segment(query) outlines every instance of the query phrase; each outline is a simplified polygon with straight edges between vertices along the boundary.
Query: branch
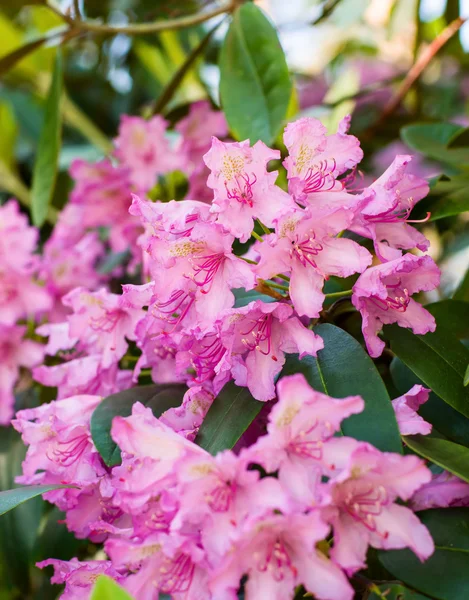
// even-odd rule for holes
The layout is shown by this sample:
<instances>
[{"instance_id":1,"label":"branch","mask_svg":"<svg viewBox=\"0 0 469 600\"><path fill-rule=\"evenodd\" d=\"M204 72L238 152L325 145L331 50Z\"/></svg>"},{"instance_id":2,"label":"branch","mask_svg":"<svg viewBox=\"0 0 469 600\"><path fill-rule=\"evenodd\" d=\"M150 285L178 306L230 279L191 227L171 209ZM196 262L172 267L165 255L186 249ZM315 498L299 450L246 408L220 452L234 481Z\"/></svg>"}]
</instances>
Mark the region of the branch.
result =
<instances>
[{"instance_id":1,"label":"branch","mask_svg":"<svg viewBox=\"0 0 469 600\"><path fill-rule=\"evenodd\" d=\"M386 105L376 124L379 125L397 109L409 91L438 52L459 30L464 23L465 19L458 17L447 26L431 43L422 53L411 68L395 94Z\"/></svg>"},{"instance_id":2,"label":"branch","mask_svg":"<svg viewBox=\"0 0 469 600\"><path fill-rule=\"evenodd\" d=\"M172 30L185 28L200 24L217 16L225 13L232 12L236 6L238 0L230 0L223 5L210 11L197 13L192 15L147 23L140 23L125 25L118 25L114 26L92 21L77 19L73 19L58 10L57 6L53 0L47 0L47 6L73 27L75 29L103 35L115 35L119 34L132 35L137 35L155 33L170 29Z\"/></svg>"}]
</instances>

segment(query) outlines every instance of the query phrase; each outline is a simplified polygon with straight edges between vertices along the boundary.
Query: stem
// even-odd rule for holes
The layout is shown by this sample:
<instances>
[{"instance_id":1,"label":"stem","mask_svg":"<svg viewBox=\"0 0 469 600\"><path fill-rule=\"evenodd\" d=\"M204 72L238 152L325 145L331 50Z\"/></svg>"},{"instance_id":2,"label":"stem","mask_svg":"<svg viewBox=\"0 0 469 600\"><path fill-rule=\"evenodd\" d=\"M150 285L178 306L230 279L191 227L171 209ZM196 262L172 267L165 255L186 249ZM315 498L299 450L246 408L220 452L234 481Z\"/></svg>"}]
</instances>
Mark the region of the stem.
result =
<instances>
[{"instance_id":1,"label":"stem","mask_svg":"<svg viewBox=\"0 0 469 600\"><path fill-rule=\"evenodd\" d=\"M409 91L438 52L459 30L465 22L465 19L458 17L447 26L431 43L421 54L409 71L403 82L401 84L395 94L386 105L377 123L380 124L397 109Z\"/></svg>"},{"instance_id":2,"label":"stem","mask_svg":"<svg viewBox=\"0 0 469 600\"><path fill-rule=\"evenodd\" d=\"M161 20L148 23L139 23L127 25L118 25L114 26L92 21L77 19L72 19L67 15L63 14L57 6L54 0L47 0L46 5L63 19L77 29L103 35L110 35L125 34L130 36L137 35L155 33L167 30L172 30L185 28L200 24L224 13L232 12L236 6L236 2L232 0L220 7L204 12L199 12L193 15L164 20Z\"/></svg>"},{"instance_id":3,"label":"stem","mask_svg":"<svg viewBox=\"0 0 469 600\"><path fill-rule=\"evenodd\" d=\"M262 242L265 240L262 237L253 230L251 235L252 235L257 241Z\"/></svg>"},{"instance_id":4,"label":"stem","mask_svg":"<svg viewBox=\"0 0 469 600\"><path fill-rule=\"evenodd\" d=\"M248 259L244 257L237 257L240 258L246 262L250 264L256 265L259 264L255 261Z\"/></svg>"},{"instance_id":5,"label":"stem","mask_svg":"<svg viewBox=\"0 0 469 600\"><path fill-rule=\"evenodd\" d=\"M264 284L272 288L279 289L285 291L289 291L289 287L284 285L278 284L274 282L263 280L261 280L263 284Z\"/></svg>"},{"instance_id":6,"label":"stem","mask_svg":"<svg viewBox=\"0 0 469 600\"><path fill-rule=\"evenodd\" d=\"M325 294L325 297L328 299L339 298L349 296L353 295L352 294L352 290L344 290L346 291L342 291Z\"/></svg>"},{"instance_id":7,"label":"stem","mask_svg":"<svg viewBox=\"0 0 469 600\"><path fill-rule=\"evenodd\" d=\"M271 231L258 219L256 220L258 224L264 232L265 234L270 235L271 233Z\"/></svg>"}]
</instances>

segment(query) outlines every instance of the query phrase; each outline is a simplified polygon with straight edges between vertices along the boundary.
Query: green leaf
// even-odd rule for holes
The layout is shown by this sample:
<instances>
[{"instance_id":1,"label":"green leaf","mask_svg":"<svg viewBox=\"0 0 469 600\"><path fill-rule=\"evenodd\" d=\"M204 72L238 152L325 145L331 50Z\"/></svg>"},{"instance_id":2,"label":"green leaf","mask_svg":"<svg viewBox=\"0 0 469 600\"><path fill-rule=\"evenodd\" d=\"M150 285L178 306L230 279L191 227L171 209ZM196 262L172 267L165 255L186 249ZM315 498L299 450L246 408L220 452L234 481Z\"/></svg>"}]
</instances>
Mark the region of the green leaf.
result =
<instances>
[{"instance_id":1,"label":"green leaf","mask_svg":"<svg viewBox=\"0 0 469 600\"><path fill-rule=\"evenodd\" d=\"M255 4L245 3L237 9L221 50L220 59L220 98L230 128L235 138L239 140L250 139L252 144L260 140L270 145L276 137L286 116L291 94L292 86L284 53L280 45L276 31L262 11Z\"/></svg>"},{"instance_id":2,"label":"green leaf","mask_svg":"<svg viewBox=\"0 0 469 600\"><path fill-rule=\"evenodd\" d=\"M428 208L431 214L430 221L438 220L450 216L454 216L469 210L469 202L468 198L469 190L469 178L466 174L455 176L448 178L441 179L431 188L431 196L437 197L431 199L431 203Z\"/></svg>"},{"instance_id":3,"label":"green leaf","mask_svg":"<svg viewBox=\"0 0 469 600\"><path fill-rule=\"evenodd\" d=\"M463 384L466 388L469 384L469 363L468 366L467 366L463 380Z\"/></svg>"},{"instance_id":4,"label":"green leaf","mask_svg":"<svg viewBox=\"0 0 469 600\"><path fill-rule=\"evenodd\" d=\"M253 290L246 291L244 288L237 288L232 290L235 297L235 302L234 307L237 308L243 307L247 305L251 302L258 300L268 303L275 302L275 298L272 297Z\"/></svg>"},{"instance_id":5,"label":"green leaf","mask_svg":"<svg viewBox=\"0 0 469 600\"><path fill-rule=\"evenodd\" d=\"M8 169L12 169L15 162L15 148L18 131L17 123L15 118L15 114L10 102L1 101L0 104L0 130L2 134L0 137L0 158Z\"/></svg>"},{"instance_id":6,"label":"green leaf","mask_svg":"<svg viewBox=\"0 0 469 600\"><path fill-rule=\"evenodd\" d=\"M223 388L211 406L200 428L195 443L214 455L223 450L233 448L242 435L244 433L265 404L254 399L247 388L236 386L233 382L229 382Z\"/></svg>"},{"instance_id":7,"label":"green leaf","mask_svg":"<svg viewBox=\"0 0 469 600\"><path fill-rule=\"evenodd\" d=\"M126 590L125 590L111 578L105 575L100 575L97 579L91 595L90 600L132 600L132 598Z\"/></svg>"},{"instance_id":8,"label":"green leaf","mask_svg":"<svg viewBox=\"0 0 469 600\"><path fill-rule=\"evenodd\" d=\"M442 434L447 438L457 443L469 447L469 419L446 403L433 392L431 392L428 401L419 408L419 413L424 419L430 423ZM390 370L393 383L401 395L410 390L412 386L417 384L424 385L423 381L416 376L398 357L394 357L392 361Z\"/></svg>"},{"instance_id":9,"label":"green leaf","mask_svg":"<svg viewBox=\"0 0 469 600\"><path fill-rule=\"evenodd\" d=\"M469 482L469 449L464 446L451 442L451 441L429 436L416 435L412 436L403 436L405 442L413 451L464 480Z\"/></svg>"},{"instance_id":10,"label":"green leaf","mask_svg":"<svg viewBox=\"0 0 469 600\"><path fill-rule=\"evenodd\" d=\"M425 305L425 308L435 317L437 324L438 331L444 330L445 333L453 336L460 340L465 338L469 338L469 303L456 299L449 299Z\"/></svg>"},{"instance_id":11,"label":"green leaf","mask_svg":"<svg viewBox=\"0 0 469 600\"><path fill-rule=\"evenodd\" d=\"M379 560L388 571L395 577L419 591L437 600L467 600L469 581L467 565L469 560L469 508L447 508L443 509L429 510L418 513L418 517L429 529L435 543L435 553L423 563L409 550L379 551Z\"/></svg>"},{"instance_id":12,"label":"green leaf","mask_svg":"<svg viewBox=\"0 0 469 600\"><path fill-rule=\"evenodd\" d=\"M367 598L367 600L428 600L428 596L424 596L400 584L392 583L386 583L372 588L380 591L378 593L372 592Z\"/></svg>"},{"instance_id":13,"label":"green leaf","mask_svg":"<svg viewBox=\"0 0 469 600\"><path fill-rule=\"evenodd\" d=\"M365 402L365 410L361 413L350 417L342 423L342 432L346 435L368 442L384 451L403 452L394 411L384 383L371 359L360 344L348 333L331 324L322 324L313 329L324 341L324 349L319 352L317 358L308 356L299 361L297 357L289 356L281 376L298 372L302 372L312 387L333 397L340 398L352 395L361 395Z\"/></svg>"},{"instance_id":14,"label":"green leaf","mask_svg":"<svg viewBox=\"0 0 469 600\"><path fill-rule=\"evenodd\" d=\"M62 488L74 487L75 486L59 485L39 485L37 486L29 486L16 488L6 491L0 492L0 515L2 515L31 499L50 491Z\"/></svg>"},{"instance_id":15,"label":"green leaf","mask_svg":"<svg viewBox=\"0 0 469 600\"><path fill-rule=\"evenodd\" d=\"M56 180L61 136L61 117L60 104L63 84L62 61L61 54L58 50L51 84L45 104L43 128L41 132L33 174L31 197L32 218L34 225L40 227L45 221L53 194Z\"/></svg>"},{"instance_id":16,"label":"green leaf","mask_svg":"<svg viewBox=\"0 0 469 600\"><path fill-rule=\"evenodd\" d=\"M404 142L413 149L430 158L442 161L452 165L458 166L469 162L469 148L458 148L450 149L448 147L454 136L463 131L463 127L450 123L417 123L401 128L401 136Z\"/></svg>"},{"instance_id":17,"label":"green leaf","mask_svg":"<svg viewBox=\"0 0 469 600\"><path fill-rule=\"evenodd\" d=\"M469 418L469 390L464 387L463 379L469 359L469 351L456 338L446 331L437 329L435 333L429 333L423 336L416 335L406 329L392 325L384 327L384 335L391 343L391 350L430 388L443 400L458 411Z\"/></svg>"},{"instance_id":18,"label":"green leaf","mask_svg":"<svg viewBox=\"0 0 469 600\"><path fill-rule=\"evenodd\" d=\"M105 464L110 467L115 466L121 463L121 451L111 436L112 419L116 416L130 417L132 411L132 407L135 402L140 402L151 409L154 415L158 417L170 408L179 406L187 389L185 385L180 384L138 386L109 396L95 408L91 418L91 433L93 441Z\"/></svg>"},{"instance_id":19,"label":"green leaf","mask_svg":"<svg viewBox=\"0 0 469 600\"><path fill-rule=\"evenodd\" d=\"M453 300L457 300L467 302L469 303L469 268L465 274L459 285L455 291L453 295Z\"/></svg>"}]
</instances>

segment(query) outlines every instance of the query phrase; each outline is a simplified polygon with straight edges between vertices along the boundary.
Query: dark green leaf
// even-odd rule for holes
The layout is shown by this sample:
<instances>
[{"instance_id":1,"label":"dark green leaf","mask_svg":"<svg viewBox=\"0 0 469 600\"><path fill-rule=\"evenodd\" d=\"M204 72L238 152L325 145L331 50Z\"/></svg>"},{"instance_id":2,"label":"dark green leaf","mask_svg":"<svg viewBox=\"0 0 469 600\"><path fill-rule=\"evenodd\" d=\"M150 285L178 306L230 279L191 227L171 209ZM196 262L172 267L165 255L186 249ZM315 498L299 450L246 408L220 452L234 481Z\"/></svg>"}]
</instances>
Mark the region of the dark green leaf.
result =
<instances>
[{"instance_id":1,"label":"dark green leaf","mask_svg":"<svg viewBox=\"0 0 469 600\"><path fill-rule=\"evenodd\" d=\"M62 488L72 487L74 486L58 485L40 485L38 486L31 486L15 488L7 491L0 492L0 516L29 500L50 491Z\"/></svg>"},{"instance_id":2,"label":"dark green leaf","mask_svg":"<svg viewBox=\"0 0 469 600\"><path fill-rule=\"evenodd\" d=\"M448 148L469 148L469 128L464 128L461 130L456 132L451 138L448 144Z\"/></svg>"},{"instance_id":3,"label":"dark green leaf","mask_svg":"<svg viewBox=\"0 0 469 600\"><path fill-rule=\"evenodd\" d=\"M443 331L447 334L450 334L458 339L469 338L469 303L455 299L436 302L426 305L425 308L435 317L439 331Z\"/></svg>"},{"instance_id":4,"label":"dark green leaf","mask_svg":"<svg viewBox=\"0 0 469 600\"><path fill-rule=\"evenodd\" d=\"M237 288L232 290L235 297L235 303L234 307L237 308L243 307L252 302L258 300L268 303L277 301L272 297L253 290L246 291L244 288Z\"/></svg>"},{"instance_id":5,"label":"dark green leaf","mask_svg":"<svg viewBox=\"0 0 469 600\"><path fill-rule=\"evenodd\" d=\"M220 54L220 92L221 102L230 128L235 138L239 140L250 139L252 144L260 140L270 145L276 137L286 116L292 88L284 53L280 45L276 31L262 11L255 4L247 3L239 7L234 14L233 20L226 37Z\"/></svg>"},{"instance_id":6,"label":"dark green leaf","mask_svg":"<svg viewBox=\"0 0 469 600\"><path fill-rule=\"evenodd\" d=\"M31 196L32 219L34 224L39 227L44 223L50 206L56 181L61 135L61 115L60 104L63 84L62 61L61 54L58 50L51 84L45 104L43 126L40 137L33 173Z\"/></svg>"},{"instance_id":7,"label":"dark green leaf","mask_svg":"<svg viewBox=\"0 0 469 600\"><path fill-rule=\"evenodd\" d=\"M401 128L401 136L404 142L413 149L428 157L454 165L460 165L469 162L469 148L463 148L449 149L448 146L455 135L463 131L463 127L450 123L417 123Z\"/></svg>"},{"instance_id":8,"label":"dark green leaf","mask_svg":"<svg viewBox=\"0 0 469 600\"><path fill-rule=\"evenodd\" d=\"M132 598L127 591L117 584L114 580L107 576L101 574L98 578L91 594L90 600L132 600Z\"/></svg>"},{"instance_id":9,"label":"dark green leaf","mask_svg":"<svg viewBox=\"0 0 469 600\"><path fill-rule=\"evenodd\" d=\"M442 434L447 438L457 443L469 447L469 419L446 403L434 393L431 391L428 401L420 407L418 412L424 419L430 423ZM397 356L392 361L390 370L393 382L401 396L408 391L416 384L425 385Z\"/></svg>"},{"instance_id":10,"label":"dark green leaf","mask_svg":"<svg viewBox=\"0 0 469 600\"><path fill-rule=\"evenodd\" d=\"M379 551L379 558L384 567L397 578L405 583L437 600L467 600L467 593L469 582L467 566L469 559L469 508L446 508L425 511L418 513L419 519L429 528L435 543L435 552L428 560L423 563L409 550Z\"/></svg>"},{"instance_id":11,"label":"dark green leaf","mask_svg":"<svg viewBox=\"0 0 469 600\"><path fill-rule=\"evenodd\" d=\"M458 287L455 291L453 295L453 300L463 301L469 303L469 268L465 274L461 282Z\"/></svg>"},{"instance_id":12,"label":"dark green leaf","mask_svg":"<svg viewBox=\"0 0 469 600\"><path fill-rule=\"evenodd\" d=\"M469 482L469 449L463 446L450 441L429 436L414 435L416 436L403 436L405 442L413 451L464 480Z\"/></svg>"},{"instance_id":13,"label":"dark green leaf","mask_svg":"<svg viewBox=\"0 0 469 600\"><path fill-rule=\"evenodd\" d=\"M156 385L138 386L112 395L104 399L93 412L91 420L91 435L96 448L107 466L115 466L121 463L121 455L120 450L110 435L113 417L118 416L128 417L132 412L132 407L135 402L140 402L152 410L154 415L158 417L170 408L179 406L187 387L181 384Z\"/></svg>"},{"instance_id":14,"label":"dark green leaf","mask_svg":"<svg viewBox=\"0 0 469 600\"><path fill-rule=\"evenodd\" d=\"M469 178L467 175L453 176L450 180L444 179L440 179L431 190L431 196L436 196L429 207L429 210L431 214L430 219L432 221L438 220L450 216L454 216L469 210L469 203L468 199L469 187Z\"/></svg>"},{"instance_id":15,"label":"dark green leaf","mask_svg":"<svg viewBox=\"0 0 469 600\"><path fill-rule=\"evenodd\" d=\"M463 384L466 388L469 384L469 364L468 364L463 380Z\"/></svg>"},{"instance_id":16,"label":"dark green leaf","mask_svg":"<svg viewBox=\"0 0 469 600\"><path fill-rule=\"evenodd\" d=\"M469 390L464 387L463 379L469 359L469 351L458 340L445 330L439 331L438 326L435 333L430 333L423 336L415 335L407 329L401 328L396 325L384 327L384 336L391 341L391 349L416 375L444 401L469 418Z\"/></svg>"},{"instance_id":17,"label":"dark green leaf","mask_svg":"<svg viewBox=\"0 0 469 600\"><path fill-rule=\"evenodd\" d=\"M211 406L199 430L195 443L214 455L223 450L232 449L265 404L254 399L247 388L236 386L233 382L229 382L224 387Z\"/></svg>"},{"instance_id":18,"label":"dark green leaf","mask_svg":"<svg viewBox=\"0 0 469 600\"><path fill-rule=\"evenodd\" d=\"M309 356L300 361L296 358L289 357L282 375L302 372L312 387L339 399L351 395L361 395L365 402L365 409L361 414L351 416L342 423L342 432L346 435L371 443L381 450L386 451L402 452L400 437L393 408L385 386L373 362L359 343L344 330L329 324L321 324L313 330L324 339L324 349L319 352L317 359Z\"/></svg>"},{"instance_id":19,"label":"dark green leaf","mask_svg":"<svg viewBox=\"0 0 469 600\"><path fill-rule=\"evenodd\" d=\"M379 591L379 593L372 592L367 598L367 600L383 600L384 597L387 600L428 600L428 596L424 596L400 584L392 583L387 583L376 586Z\"/></svg>"}]
</instances>

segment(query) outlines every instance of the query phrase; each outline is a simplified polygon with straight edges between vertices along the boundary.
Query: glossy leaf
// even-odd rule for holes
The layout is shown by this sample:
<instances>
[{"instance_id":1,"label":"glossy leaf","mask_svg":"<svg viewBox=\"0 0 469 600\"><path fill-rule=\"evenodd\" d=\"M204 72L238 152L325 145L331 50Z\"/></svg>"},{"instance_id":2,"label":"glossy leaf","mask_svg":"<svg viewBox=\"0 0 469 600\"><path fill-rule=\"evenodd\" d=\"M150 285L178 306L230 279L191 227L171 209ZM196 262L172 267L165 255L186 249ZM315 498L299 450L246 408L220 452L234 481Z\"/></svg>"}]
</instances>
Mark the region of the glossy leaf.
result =
<instances>
[{"instance_id":1,"label":"glossy leaf","mask_svg":"<svg viewBox=\"0 0 469 600\"><path fill-rule=\"evenodd\" d=\"M428 436L417 435L413 436L404 436L404 440L408 447L418 454L462 479L469 482L469 448L444 439Z\"/></svg>"},{"instance_id":2,"label":"glossy leaf","mask_svg":"<svg viewBox=\"0 0 469 600\"><path fill-rule=\"evenodd\" d=\"M435 333L430 333L423 336L415 335L407 329L401 328L396 325L384 327L384 336L391 341L391 350L431 389L443 400L458 411L469 418L469 390L463 386L463 379L469 359L469 350L447 331L437 329Z\"/></svg>"},{"instance_id":3,"label":"glossy leaf","mask_svg":"<svg viewBox=\"0 0 469 600\"><path fill-rule=\"evenodd\" d=\"M185 385L180 384L156 385L138 386L109 396L102 401L93 412L91 420L91 433L93 441L105 464L110 467L120 464L121 460L120 450L112 438L111 433L112 420L116 416L131 416L133 403L139 402L152 409L153 414L158 417L170 408L180 406L186 389Z\"/></svg>"},{"instance_id":4,"label":"glossy leaf","mask_svg":"<svg viewBox=\"0 0 469 600\"><path fill-rule=\"evenodd\" d=\"M416 123L402 128L401 131L401 136L404 142L412 149L430 158L442 161L453 165L458 165L469 162L469 148L447 148L454 136L463 131L463 127L450 123Z\"/></svg>"},{"instance_id":5,"label":"glossy leaf","mask_svg":"<svg viewBox=\"0 0 469 600\"><path fill-rule=\"evenodd\" d=\"M74 486L58 485L40 485L36 486L32 486L20 487L0 492L0 515L2 515L31 499L50 491L57 489L70 487Z\"/></svg>"},{"instance_id":6,"label":"glossy leaf","mask_svg":"<svg viewBox=\"0 0 469 600\"><path fill-rule=\"evenodd\" d=\"M450 300L444 300L426 305L425 308L435 317L439 331L443 331L448 334L450 334L460 340L465 338L469 338L469 303L454 298Z\"/></svg>"},{"instance_id":7,"label":"glossy leaf","mask_svg":"<svg viewBox=\"0 0 469 600\"><path fill-rule=\"evenodd\" d=\"M236 386L233 382L229 382L223 388L211 406L199 430L195 443L214 455L223 450L233 448L242 435L247 429L265 404L254 399L247 388Z\"/></svg>"},{"instance_id":8,"label":"glossy leaf","mask_svg":"<svg viewBox=\"0 0 469 600\"><path fill-rule=\"evenodd\" d=\"M428 596L425 596L408 588L401 584L395 583L386 583L369 589L376 590L376 592L372 592L367 598L367 600L390 600L428 600Z\"/></svg>"},{"instance_id":9,"label":"glossy leaf","mask_svg":"<svg viewBox=\"0 0 469 600\"><path fill-rule=\"evenodd\" d=\"M433 221L443 218L457 215L469 210L469 202L468 198L469 186L469 179L466 174L459 176L455 176L448 180L447 178L439 180L431 190L431 195L436 197L429 207L430 214L430 220ZM469 149L465 150L469 153Z\"/></svg>"},{"instance_id":10,"label":"glossy leaf","mask_svg":"<svg viewBox=\"0 0 469 600\"><path fill-rule=\"evenodd\" d=\"M393 408L385 386L373 362L360 344L348 333L330 324L321 324L313 330L324 339L324 349L319 352L317 359L309 355L300 361L294 356L289 357L281 375L302 372L312 387L337 398L353 395L361 395L365 402L365 410L360 414L351 416L342 423L342 432L346 435L371 443L381 450L385 451L402 452L400 437Z\"/></svg>"},{"instance_id":11,"label":"glossy leaf","mask_svg":"<svg viewBox=\"0 0 469 600\"><path fill-rule=\"evenodd\" d=\"M53 194L57 175L61 133L61 121L60 106L63 81L61 52L57 52L54 71L50 88L45 103L43 127L41 133L33 173L31 196L32 219L34 224L39 227L43 224L46 218Z\"/></svg>"},{"instance_id":12,"label":"glossy leaf","mask_svg":"<svg viewBox=\"0 0 469 600\"><path fill-rule=\"evenodd\" d=\"M261 9L249 2L239 7L235 13L220 54L220 93L221 101L230 129L237 140L250 139L252 144L260 140L270 145L276 137L286 116L291 94L292 86L284 53L280 45L276 31Z\"/></svg>"},{"instance_id":13,"label":"glossy leaf","mask_svg":"<svg viewBox=\"0 0 469 600\"><path fill-rule=\"evenodd\" d=\"M90 600L132 600L132 596L110 577L102 575L97 578L96 583L91 594Z\"/></svg>"},{"instance_id":14,"label":"glossy leaf","mask_svg":"<svg viewBox=\"0 0 469 600\"><path fill-rule=\"evenodd\" d=\"M380 551L379 560L392 575L410 586L434 599L441 600L466 600L469 581L467 566L469 559L469 508L447 508L418 512L418 517L429 529L434 540L436 549L433 555L423 563L409 550Z\"/></svg>"},{"instance_id":15,"label":"glossy leaf","mask_svg":"<svg viewBox=\"0 0 469 600\"><path fill-rule=\"evenodd\" d=\"M265 294L263 294L255 290L251 290L247 291L243 288L237 288L232 290L235 297L235 302L234 307L237 308L243 307L252 302L258 300L268 303L275 302L274 298Z\"/></svg>"}]
</instances>

